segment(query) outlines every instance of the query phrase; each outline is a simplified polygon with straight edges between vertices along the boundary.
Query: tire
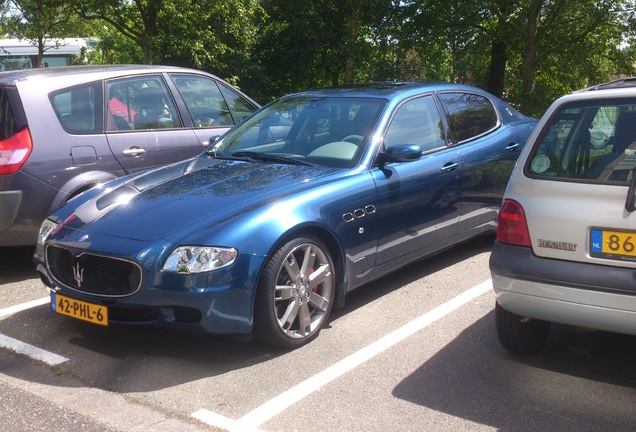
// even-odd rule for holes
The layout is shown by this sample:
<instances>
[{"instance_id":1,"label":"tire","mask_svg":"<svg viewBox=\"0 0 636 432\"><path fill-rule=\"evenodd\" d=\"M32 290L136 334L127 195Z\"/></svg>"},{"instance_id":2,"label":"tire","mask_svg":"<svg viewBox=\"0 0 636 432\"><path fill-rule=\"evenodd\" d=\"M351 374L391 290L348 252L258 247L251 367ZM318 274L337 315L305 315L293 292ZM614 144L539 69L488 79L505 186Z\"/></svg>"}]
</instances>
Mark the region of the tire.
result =
<instances>
[{"instance_id":1,"label":"tire","mask_svg":"<svg viewBox=\"0 0 636 432\"><path fill-rule=\"evenodd\" d=\"M502 346L513 354L517 354L526 355L535 353L542 349L545 344L552 323L544 321L526 318L507 311L496 302L495 309L495 315L496 327L499 340Z\"/></svg>"},{"instance_id":2,"label":"tire","mask_svg":"<svg viewBox=\"0 0 636 432\"><path fill-rule=\"evenodd\" d=\"M336 286L336 277L333 263L327 249L321 241L313 237L302 237L290 241L281 247L268 261L261 276L255 297L254 320L254 338L263 343L287 349L297 348L316 338L327 320L332 309Z\"/></svg>"}]
</instances>

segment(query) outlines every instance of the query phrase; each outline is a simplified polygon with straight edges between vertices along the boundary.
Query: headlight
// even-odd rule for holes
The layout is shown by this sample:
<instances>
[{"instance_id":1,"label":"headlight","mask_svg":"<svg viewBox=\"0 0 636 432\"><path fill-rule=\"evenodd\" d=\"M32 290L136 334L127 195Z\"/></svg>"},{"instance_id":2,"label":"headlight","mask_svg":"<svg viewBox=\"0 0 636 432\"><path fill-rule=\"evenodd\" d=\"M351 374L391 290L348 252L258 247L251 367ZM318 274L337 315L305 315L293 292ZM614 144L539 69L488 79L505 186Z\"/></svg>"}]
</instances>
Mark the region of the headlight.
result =
<instances>
[{"instance_id":1,"label":"headlight","mask_svg":"<svg viewBox=\"0 0 636 432\"><path fill-rule=\"evenodd\" d=\"M211 271L231 265L236 259L238 252L235 248L230 248L206 247L200 246L182 246L177 248L170 254L163 267L165 271L187 274L192 273L199 273Z\"/></svg>"},{"instance_id":2,"label":"headlight","mask_svg":"<svg viewBox=\"0 0 636 432\"><path fill-rule=\"evenodd\" d=\"M39 245L43 245L49 236L59 225L48 219L46 219L42 224L40 228L37 241Z\"/></svg>"}]
</instances>

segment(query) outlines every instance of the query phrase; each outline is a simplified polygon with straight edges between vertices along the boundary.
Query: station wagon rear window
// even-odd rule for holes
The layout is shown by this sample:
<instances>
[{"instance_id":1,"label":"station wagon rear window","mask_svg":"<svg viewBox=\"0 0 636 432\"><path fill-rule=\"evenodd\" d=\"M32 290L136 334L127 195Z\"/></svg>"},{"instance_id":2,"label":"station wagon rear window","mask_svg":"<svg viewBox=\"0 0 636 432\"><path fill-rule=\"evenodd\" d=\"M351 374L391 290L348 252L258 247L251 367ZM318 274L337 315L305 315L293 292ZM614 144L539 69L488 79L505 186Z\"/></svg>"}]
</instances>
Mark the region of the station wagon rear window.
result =
<instances>
[{"instance_id":1,"label":"station wagon rear window","mask_svg":"<svg viewBox=\"0 0 636 432\"><path fill-rule=\"evenodd\" d=\"M531 177L547 177L565 180L598 183L624 183L631 180L636 164L636 101L622 102L611 101L606 104L601 104L565 106L552 117L550 125L543 132L531 154L525 167L527 175Z\"/></svg>"}]
</instances>

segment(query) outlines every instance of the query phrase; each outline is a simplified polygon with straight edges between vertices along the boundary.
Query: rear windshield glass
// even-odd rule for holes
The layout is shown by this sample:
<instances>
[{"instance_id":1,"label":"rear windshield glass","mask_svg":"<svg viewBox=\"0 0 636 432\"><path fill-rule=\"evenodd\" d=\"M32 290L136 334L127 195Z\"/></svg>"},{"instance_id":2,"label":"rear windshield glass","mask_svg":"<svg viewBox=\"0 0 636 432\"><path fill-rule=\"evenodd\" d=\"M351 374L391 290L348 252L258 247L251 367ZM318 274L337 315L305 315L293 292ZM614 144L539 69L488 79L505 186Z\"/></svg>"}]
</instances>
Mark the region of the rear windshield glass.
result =
<instances>
[{"instance_id":1,"label":"rear windshield glass","mask_svg":"<svg viewBox=\"0 0 636 432\"><path fill-rule=\"evenodd\" d=\"M636 100L627 102L611 102L604 104L566 106L552 118L551 123L544 131L528 159L525 172L532 177L550 177L566 180L598 183L613 182L623 183L630 180L636 164Z\"/></svg>"}]
</instances>

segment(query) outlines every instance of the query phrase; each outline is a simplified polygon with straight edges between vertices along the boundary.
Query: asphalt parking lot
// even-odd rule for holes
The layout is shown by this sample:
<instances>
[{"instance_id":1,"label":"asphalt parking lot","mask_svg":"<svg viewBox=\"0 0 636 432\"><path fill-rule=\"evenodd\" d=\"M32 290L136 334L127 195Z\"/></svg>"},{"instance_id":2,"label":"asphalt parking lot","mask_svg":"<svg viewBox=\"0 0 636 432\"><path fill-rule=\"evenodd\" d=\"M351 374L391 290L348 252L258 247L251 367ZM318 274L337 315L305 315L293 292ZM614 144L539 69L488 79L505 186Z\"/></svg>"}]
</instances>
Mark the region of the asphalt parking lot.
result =
<instances>
[{"instance_id":1,"label":"asphalt parking lot","mask_svg":"<svg viewBox=\"0 0 636 432\"><path fill-rule=\"evenodd\" d=\"M0 423L13 425L13 431L161 431L166 430L357 431L525 431L548 430L571 431L630 431L636 429L636 414L632 408L636 398L635 337L557 327L550 336L546 350L531 357L513 357L500 347L494 328L493 300L488 265L492 237L475 240L403 269L350 294L345 308L336 311L317 340L291 353L256 344L213 337L134 327L103 328L57 315L49 310L46 292L31 267L29 248L0 248L0 400Z\"/></svg>"}]
</instances>

